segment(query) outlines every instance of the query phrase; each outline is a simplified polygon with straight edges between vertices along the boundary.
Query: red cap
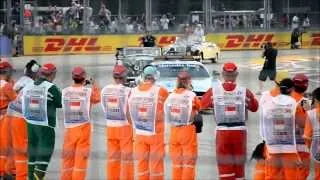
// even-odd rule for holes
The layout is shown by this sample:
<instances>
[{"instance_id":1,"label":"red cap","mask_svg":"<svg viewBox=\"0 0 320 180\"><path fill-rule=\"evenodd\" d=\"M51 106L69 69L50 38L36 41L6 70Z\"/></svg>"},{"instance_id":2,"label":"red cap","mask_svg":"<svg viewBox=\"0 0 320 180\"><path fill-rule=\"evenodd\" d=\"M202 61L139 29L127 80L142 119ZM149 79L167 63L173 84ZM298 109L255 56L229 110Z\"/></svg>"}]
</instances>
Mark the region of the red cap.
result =
<instances>
[{"instance_id":1,"label":"red cap","mask_svg":"<svg viewBox=\"0 0 320 180\"><path fill-rule=\"evenodd\" d=\"M55 72L56 72L56 67L55 65L51 63L46 63L48 64L45 64L41 67L39 71L40 73L45 75L49 75Z\"/></svg>"},{"instance_id":2,"label":"red cap","mask_svg":"<svg viewBox=\"0 0 320 180\"><path fill-rule=\"evenodd\" d=\"M299 73L295 75L292 80L293 80L295 86L307 86L308 82L309 82L308 78L305 74L301 73Z\"/></svg>"},{"instance_id":3,"label":"red cap","mask_svg":"<svg viewBox=\"0 0 320 180\"><path fill-rule=\"evenodd\" d=\"M116 76L121 76L122 77L126 75L127 71L126 67L123 65L115 65L113 71L113 75Z\"/></svg>"},{"instance_id":4,"label":"red cap","mask_svg":"<svg viewBox=\"0 0 320 180\"><path fill-rule=\"evenodd\" d=\"M9 70L13 69L12 65L7 61L0 61L0 70Z\"/></svg>"},{"instance_id":5,"label":"red cap","mask_svg":"<svg viewBox=\"0 0 320 180\"><path fill-rule=\"evenodd\" d=\"M191 76L188 72L188 71L183 70L179 72L177 76L178 80L187 80L191 79Z\"/></svg>"},{"instance_id":6,"label":"red cap","mask_svg":"<svg viewBox=\"0 0 320 180\"><path fill-rule=\"evenodd\" d=\"M223 71L228 72L235 72L237 69L237 67L234 63L230 62L226 62L228 63L224 63L223 70Z\"/></svg>"},{"instance_id":7,"label":"red cap","mask_svg":"<svg viewBox=\"0 0 320 180\"><path fill-rule=\"evenodd\" d=\"M72 78L75 79L85 79L86 75L86 71L81 67L77 66L79 67L75 67L72 71Z\"/></svg>"}]
</instances>

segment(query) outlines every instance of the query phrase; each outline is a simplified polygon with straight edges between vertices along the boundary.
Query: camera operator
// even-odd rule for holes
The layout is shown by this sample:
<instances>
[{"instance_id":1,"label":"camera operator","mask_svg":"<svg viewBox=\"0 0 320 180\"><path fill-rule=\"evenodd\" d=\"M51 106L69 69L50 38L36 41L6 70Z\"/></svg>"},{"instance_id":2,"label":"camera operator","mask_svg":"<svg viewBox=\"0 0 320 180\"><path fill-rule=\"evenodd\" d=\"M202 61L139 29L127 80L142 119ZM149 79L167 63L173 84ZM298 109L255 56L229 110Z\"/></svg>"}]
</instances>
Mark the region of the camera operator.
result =
<instances>
[{"instance_id":1,"label":"camera operator","mask_svg":"<svg viewBox=\"0 0 320 180\"><path fill-rule=\"evenodd\" d=\"M155 47L156 45L156 38L152 35L151 35L150 31L146 31L146 35L141 38L141 45L143 45L143 47Z\"/></svg>"},{"instance_id":2,"label":"camera operator","mask_svg":"<svg viewBox=\"0 0 320 180\"><path fill-rule=\"evenodd\" d=\"M262 70L260 71L259 78L259 90L256 95L260 95L263 90L263 84L266 80L268 76L271 81L274 81L276 76L276 61L277 53L278 55L277 49L273 48L272 44L273 43L269 42L264 45L264 51L262 57L266 59L265 60Z\"/></svg>"}]
</instances>

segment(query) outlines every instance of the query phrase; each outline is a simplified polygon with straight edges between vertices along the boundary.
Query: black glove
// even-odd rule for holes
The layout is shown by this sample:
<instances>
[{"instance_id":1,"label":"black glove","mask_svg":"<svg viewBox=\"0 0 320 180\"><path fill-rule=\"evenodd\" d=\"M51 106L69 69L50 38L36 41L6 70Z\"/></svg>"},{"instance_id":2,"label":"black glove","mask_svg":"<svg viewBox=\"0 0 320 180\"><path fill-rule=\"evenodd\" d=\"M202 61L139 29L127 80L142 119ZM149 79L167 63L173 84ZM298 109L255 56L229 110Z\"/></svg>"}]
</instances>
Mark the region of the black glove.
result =
<instances>
[{"instance_id":1,"label":"black glove","mask_svg":"<svg viewBox=\"0 0 320 180\"><path fill-rule=\"evenodd\" d=\"M203 119L201 114L196 114L194 118L193 126L194 124L196 128L196 133L201 133L202 131L203 123Z\"/></svg>"}]
</instances>

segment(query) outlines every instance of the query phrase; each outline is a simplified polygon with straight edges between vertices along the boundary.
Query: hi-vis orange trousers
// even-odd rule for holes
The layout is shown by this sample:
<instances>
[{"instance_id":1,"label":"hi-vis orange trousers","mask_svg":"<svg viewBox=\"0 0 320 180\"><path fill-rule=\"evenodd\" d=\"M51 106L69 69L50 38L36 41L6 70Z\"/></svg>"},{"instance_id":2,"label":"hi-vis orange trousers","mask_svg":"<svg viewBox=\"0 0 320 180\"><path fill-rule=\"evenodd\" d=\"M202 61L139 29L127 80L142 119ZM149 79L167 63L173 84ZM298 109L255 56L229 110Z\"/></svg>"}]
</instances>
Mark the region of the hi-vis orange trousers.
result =
<instances>
[{"instance_id":1,"label":"hi-vis orange trousers","mask_svg":"<svg viewBox=\"0 0 320 180\"><path fill-rule=\"evenodd\" d=\"M24 118L5 115L1 121L0 119L0 134L1 132L0 141L0 152L1 150L0 159L0 172L2 176L4 173L11 174L16 174L16 180L26 180L27 178L28 161L27 152L27 130L26 123Z\"/></svg>"},{"instance_id":2,"label":"hi-vis orange trousers","mask_svg":"<svg viewBox=\"0 0 320 180\"><path fill-rule=\"evenodd\" d=\"M298 152L300 158L302 162L302 166L299 169L299 174L300 180L307 180L308 175L309 177L310 171L310 153L304 152Z\"/></svg>"},{"instance_id":3,"label":"hi-vis orange trousers","mask_svg":"<svg viewBox=\"0 0 320 180\"><path fill-rule=\"evenodd\" d=\"M138 163L138 180L163 180L164 178L164 160L165 150L164 145L165 147L164 140L164 133L157 133L156 135L148 136L140 135L136 135L135 142L135 151Z\"/></svg>"},{"instance_id":4,"label":"hi-vis orange trousers","mask_svg":"<svg viewBox=\"0 0 320 180\"><path fill-rule=\"evenodd\" d=\"M294 153L282 153L280 154L269 154L266 161L266 180L300 180L299 175L299 163L298 154Z\"/></svg>"},{"instance_id":5,"label":"hi-vis orange trousers","mask_svg":"<svg viewBox=\"0 0 320 180\"><path fill-rule=\"evenodd\" d=\"M265 180L265 168L266 170L265 164L265 160L263 159L259 159L261 160L257 160L256 162L253 178L253 180Z\"/></svg>"},{"instance_id":6,"label":"hi-vis orange trousers","mask_svg":"<svg viewBox=\"0 0 320 180\"><path fill-rule=\"evenodd\" d=\"M194 125L189 125L187 126L171 127L170 136L170 154L172 161L172 179L175 180L184 180L186 179L191 180L195 179L195 174L197 155L197 146L198 148L196 129Z\"/></svg>"},{"instance_id":7,"label":"hi-vis orange trousers","mask_svg":"<svg viewBox=\"0 0 320 180\"><path fill-rule=\"evenodd\" d=\"M62 157L61 176L60 180L83 180L86 178L86 174L89 155L90 151L91 141L91 125L89 123L71 128L67 128L65 132L63 148Z\"/></svg>"},{"instance_id":8,"label":"hi-vis orange trousers","mask_svg":"<svg viewBox=\"0 0 320 180\"><path fill-rule=\"evenodd\" d=\"M132 127L129 125L125 126L119 127L106 127L106 141L108 155L107 156L107 163L106 167L107 177L108 180L117 180L121 179L128 180L134 180L134 173L133 150L133 140Z\"/></svg>"},{"instance_id":9,"label":"hi-vis orange trousers","mask_svg":"<svg viewBox=\"0 0 320 180\"><path fill-rule=\"evenodd\" d=\"M314 164L315 172L315 176L314 180L316 180L320 179L320 163L315 162Z\"/></svg>"}]
</instances>

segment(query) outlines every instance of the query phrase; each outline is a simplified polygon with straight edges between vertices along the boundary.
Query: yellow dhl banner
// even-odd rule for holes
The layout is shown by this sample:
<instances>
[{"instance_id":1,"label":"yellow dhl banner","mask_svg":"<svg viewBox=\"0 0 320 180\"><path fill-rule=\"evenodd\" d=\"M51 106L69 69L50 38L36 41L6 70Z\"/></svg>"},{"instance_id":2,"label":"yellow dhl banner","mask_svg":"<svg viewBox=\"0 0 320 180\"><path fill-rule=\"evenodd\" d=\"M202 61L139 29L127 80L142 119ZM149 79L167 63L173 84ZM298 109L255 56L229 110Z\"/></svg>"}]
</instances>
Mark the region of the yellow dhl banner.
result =
<instances>
[{"instance_id":1,"label":"yellow dhl banner","mask_svg":"<svg viewBox=\"0 0 320 180\"><path fill-rule=\"evenodd\" d=\"M92 54L115 53L116 48L128 46L139 46L141 42L141 35L83 35L75 36L69 35L71 36L24 36L24 55L50 55L73 54ZM214 33L206 35L206 40L216 43L222 50L237 50L260 49L263 44L267 42L272 42L278 49L286 49L290 48L291 33L287 32L276 33L272 32L264 33L256 33L227 33L226 34L220 33L214 34ZM309 32L302 35L302 48L320 48L320 32ZM158 46L163 47L171 44L175 42L177 35L173 34L167 34L163 35L156 35Z\"/></svg>"}]
</instances>

